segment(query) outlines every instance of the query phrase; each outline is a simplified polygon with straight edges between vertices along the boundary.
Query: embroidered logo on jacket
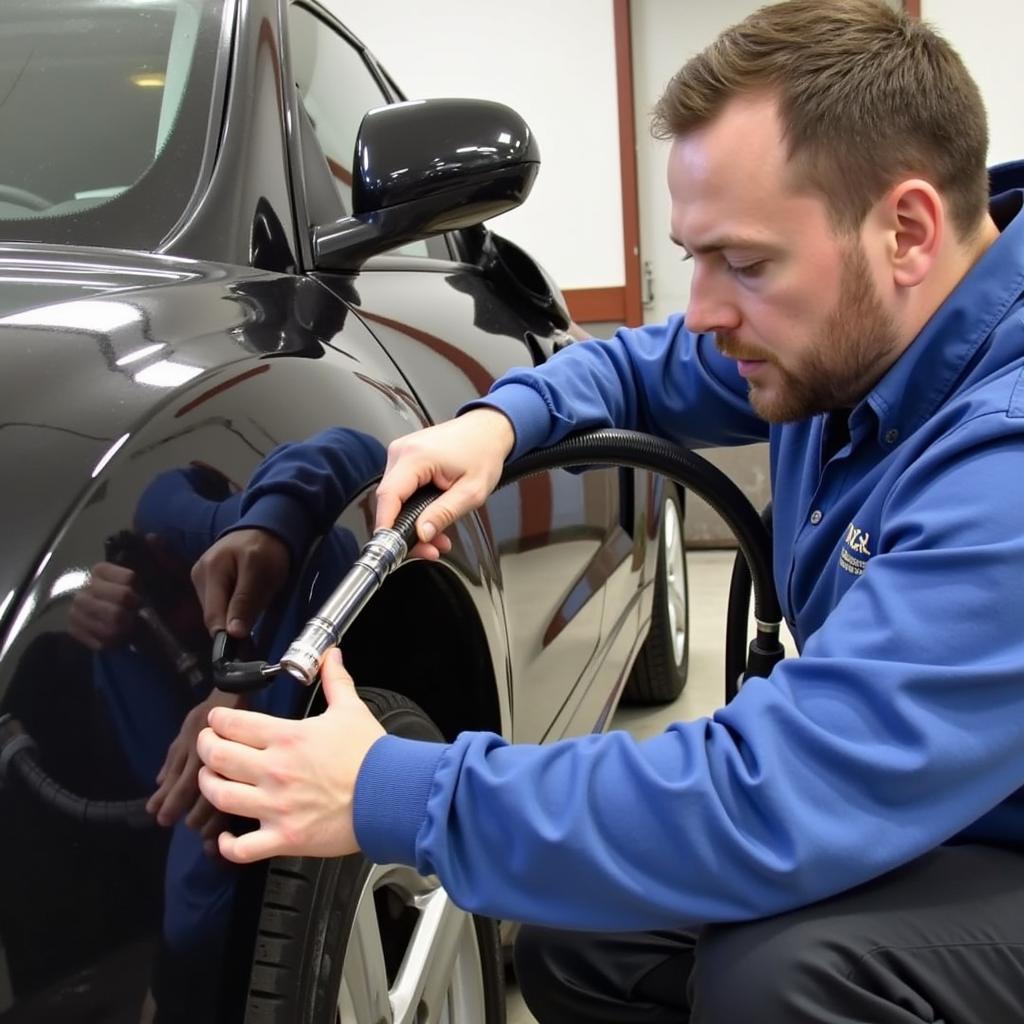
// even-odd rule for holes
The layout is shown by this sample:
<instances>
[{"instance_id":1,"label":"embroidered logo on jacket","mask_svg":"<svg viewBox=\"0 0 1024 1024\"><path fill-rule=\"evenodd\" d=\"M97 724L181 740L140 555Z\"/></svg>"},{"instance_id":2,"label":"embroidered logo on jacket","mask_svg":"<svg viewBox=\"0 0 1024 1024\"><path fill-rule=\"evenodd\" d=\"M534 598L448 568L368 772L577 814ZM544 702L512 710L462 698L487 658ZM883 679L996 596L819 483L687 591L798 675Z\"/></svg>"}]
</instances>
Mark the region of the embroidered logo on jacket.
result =
<instances>
[{"instance_id":1,"label":"embroidered logo on jacket","mask_svg":"<svg viewBox=\"0 0 1024 1024\"><path fill-rule=\"evenodd\" d=\"M870 534L863 531L851 523L848 527L844 538L839 558L839 566L851 574L858 576L863 574L867 560L873 554L869 548Z\"/></svg>"}]
</instances>

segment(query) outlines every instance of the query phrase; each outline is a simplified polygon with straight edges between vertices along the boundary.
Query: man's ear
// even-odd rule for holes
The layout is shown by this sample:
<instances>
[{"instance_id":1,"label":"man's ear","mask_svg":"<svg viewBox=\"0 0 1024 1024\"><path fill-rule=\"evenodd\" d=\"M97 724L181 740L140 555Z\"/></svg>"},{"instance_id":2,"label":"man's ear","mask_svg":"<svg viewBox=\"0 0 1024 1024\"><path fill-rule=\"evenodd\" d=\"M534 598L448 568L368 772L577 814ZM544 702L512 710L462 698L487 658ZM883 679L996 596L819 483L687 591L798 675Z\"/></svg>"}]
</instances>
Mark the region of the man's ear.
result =
<instances>
[{"instance_id":1,"label":"man's ear","mask_svg":"<svg viewBox=\"0 0 1024 1024\"><path fill-rule=\"evenodd\" d=\"M894 284L900 287L914 287L924 280L937 260L946 230L946 211L941 197L933 185L922 179L908 179L894 186L881 201L880 211L888 237L889 257Z\"/></svg>"}]
</instances>

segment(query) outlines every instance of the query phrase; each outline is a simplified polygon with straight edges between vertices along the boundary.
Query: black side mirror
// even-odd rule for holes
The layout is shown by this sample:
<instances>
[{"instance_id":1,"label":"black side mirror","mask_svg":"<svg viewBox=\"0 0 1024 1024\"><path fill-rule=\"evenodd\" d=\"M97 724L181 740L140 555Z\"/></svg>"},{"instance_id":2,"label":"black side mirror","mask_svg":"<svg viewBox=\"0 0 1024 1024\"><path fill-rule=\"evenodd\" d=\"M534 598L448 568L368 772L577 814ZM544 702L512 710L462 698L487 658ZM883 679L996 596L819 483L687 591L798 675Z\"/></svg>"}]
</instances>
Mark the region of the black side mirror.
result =
<instances>
[{"instance_id":1,"label":"black side mirror","mask_svg":"<svg viewBox=\"0 0 1024 1024\"><path fill-rule=\"evenodd\" d=\"M530 128L516 112L501 104L474 99L434 99L405 102L372 110L364 116L356 141L352 191L353 216L314 229L313 237L316 265L323 269L354 270L372 256L405 243L478 224L521 204L529 193L540 164L539 150Z\"/></svg>"}]
</instances>

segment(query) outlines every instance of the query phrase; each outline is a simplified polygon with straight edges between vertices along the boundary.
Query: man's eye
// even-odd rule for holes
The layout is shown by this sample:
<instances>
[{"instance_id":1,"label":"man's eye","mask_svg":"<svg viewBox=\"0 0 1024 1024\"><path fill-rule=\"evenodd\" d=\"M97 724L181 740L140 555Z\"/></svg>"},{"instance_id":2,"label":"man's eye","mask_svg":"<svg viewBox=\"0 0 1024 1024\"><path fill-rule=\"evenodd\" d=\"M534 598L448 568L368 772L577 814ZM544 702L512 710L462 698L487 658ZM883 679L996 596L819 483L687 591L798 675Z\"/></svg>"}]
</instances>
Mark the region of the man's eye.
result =
<instances>
[{"instance_id":1,"label":"man's eye","mask_svg":"<svg viewBox=\"0 0 1024 1024\"><path fill-rule=\"evenodd\" d=\"M728 264L730 272L739 277L744 278L756 278L762 274L767 265L767 260L762 260L751 263L745 264Z\"/></svg>"}]
</instances>

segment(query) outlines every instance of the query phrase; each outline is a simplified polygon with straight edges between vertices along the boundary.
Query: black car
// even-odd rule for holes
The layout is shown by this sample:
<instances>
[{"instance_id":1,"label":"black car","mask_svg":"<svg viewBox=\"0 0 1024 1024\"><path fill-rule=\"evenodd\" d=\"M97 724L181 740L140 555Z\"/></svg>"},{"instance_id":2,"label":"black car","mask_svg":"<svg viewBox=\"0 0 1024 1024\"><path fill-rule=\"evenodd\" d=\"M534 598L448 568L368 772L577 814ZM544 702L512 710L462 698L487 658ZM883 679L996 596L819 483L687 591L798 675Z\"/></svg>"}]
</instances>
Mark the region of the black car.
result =
<instances>
[{"instance_id":1,"label":"black car","mask_svg":"<svg viewBox=\"0 0 1024 1024\"><path fill-rule=\"evenodd\" d=\"M469 1024L503 1019L499 928L455 909L434 879L353 857L333 862L285 859L241 869L211 854L206 831L182 814L163 828L146 804L172 757L188 782L190 728L212 696L216 663L189 573L220 535L242 521L254 490L279 487L288 570L268 591L247 658L275 659L350 566L372 528L373 488L391 439L449 416L511 366L540 363L573 340L561 293L528 255L481 224L525 199L539 164L537 143L520 117L503 105L467 100L407 102L372 57L329 13L300 0L3 0L0 22L0 464L5 493L0 512L0 1021L406 1021ZM344 637L345 662L388 729L435 740L479 728L531 743L605 728L622 694L653 702L676 696L686 677L686 588L681 495L645 473L608 468L542 474L502 491L453 531L454 548L442 563L408 562L394 574ZM317 712L317 693L281 675L244 697L249 706L292 717Z\"/></svg>"}]
</instances>

